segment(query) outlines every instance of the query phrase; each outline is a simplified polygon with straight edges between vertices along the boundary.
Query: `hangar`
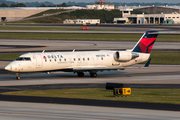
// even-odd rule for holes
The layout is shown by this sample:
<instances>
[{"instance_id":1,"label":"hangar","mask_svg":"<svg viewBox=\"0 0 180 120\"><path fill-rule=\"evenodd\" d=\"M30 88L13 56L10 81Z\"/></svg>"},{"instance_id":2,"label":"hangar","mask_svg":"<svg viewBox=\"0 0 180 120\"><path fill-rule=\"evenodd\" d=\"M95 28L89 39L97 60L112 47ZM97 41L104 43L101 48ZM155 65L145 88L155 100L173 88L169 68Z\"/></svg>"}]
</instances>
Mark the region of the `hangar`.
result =
<instances>
[{"instance_id":1,"label":"hangar","mask_svg":"<svg viewBox=\"0 0 180 120\"><path fill-rule=\"evenodd\" d=\"M22 19L38 13L51 9L87 9L84 7L70 6L72 7L12 7L14 8L8 7L0 7L0 20L1 18L0 22L4 22L13 21L20 20Z\"/></svg>"},{"instance_id":2,"label":"hangar","mask_svg":"<svg viewBox=\"0 0 180 120\"><path fill-rule=\"evenodd\" d=\"M9 8L3 8L5 9L0 9L0 20L1 18L0 22L14 21L23 19L23 18L36 14L44 11L48 9L11 9L13 8L9 9L11 8L7 9Z\"/></svg>"}]
</instances>

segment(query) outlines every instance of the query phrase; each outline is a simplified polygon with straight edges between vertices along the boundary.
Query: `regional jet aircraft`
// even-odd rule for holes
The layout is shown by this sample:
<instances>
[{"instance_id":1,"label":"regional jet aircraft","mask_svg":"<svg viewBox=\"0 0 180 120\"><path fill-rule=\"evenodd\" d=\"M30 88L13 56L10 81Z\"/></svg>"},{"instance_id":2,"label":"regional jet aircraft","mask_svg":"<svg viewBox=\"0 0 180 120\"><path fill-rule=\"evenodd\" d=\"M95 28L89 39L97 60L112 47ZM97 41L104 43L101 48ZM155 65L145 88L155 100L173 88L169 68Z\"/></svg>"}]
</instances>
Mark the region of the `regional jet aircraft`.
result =
<instances>
[{"instance_id":1,"label":"regional jet aircraft","mask_svg":"<svg viewBox=\"0 0 180 120\"><path fill-rule=\"evenodd\" d=\"M47 72L60 71L71 72L78 73L76 74L80 77L84 77L84 72L89 72L91 77L95 77L97 76L97 72L101 71L110 70L123 70L129 66L139 63L143 62L149 59L150 53L151 50L156 39L158 35L158 31L146 31L137 43L133 48L132 50L120 51L103 50L97 51L77 51L73 50L72 52L44 52L30 53L26 53L20 56L15 60L7 65L5 68L5 70L11 71L16 73L17 77L17 79L20 79L20 73L27 72Z\"/></svg>"}]
</instances>

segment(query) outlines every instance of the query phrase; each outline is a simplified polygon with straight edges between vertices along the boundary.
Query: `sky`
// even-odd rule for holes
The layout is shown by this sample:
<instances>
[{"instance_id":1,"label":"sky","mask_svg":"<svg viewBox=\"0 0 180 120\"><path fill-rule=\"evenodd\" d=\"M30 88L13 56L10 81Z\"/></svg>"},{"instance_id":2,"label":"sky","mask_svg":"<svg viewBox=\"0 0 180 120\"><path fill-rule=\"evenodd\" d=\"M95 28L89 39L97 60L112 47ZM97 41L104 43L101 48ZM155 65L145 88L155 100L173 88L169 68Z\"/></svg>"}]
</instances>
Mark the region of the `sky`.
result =
<instances>
[{"instance_id":1,"label":"sky","mask_svg":"<svg viewBox=\"0 0 180 120\"><path fill-rule=\"evenodd\" d=\"M76 2L86 2L84 3L89 2L94 2L99 0L7 0L7 1L22 2L37 2L35 1L42 2L47 1L51 2L55 4L57 4L70 1L73 2L73 1ZM108 3L108 1L111 2L127 2L125 3L135 2L139 3L140 2L151 3L155 2L168 3L180 3L180 0L149 0L151 1L147 0L149 1L145 0L106 0Z\"/></svg>"}]
</instances>

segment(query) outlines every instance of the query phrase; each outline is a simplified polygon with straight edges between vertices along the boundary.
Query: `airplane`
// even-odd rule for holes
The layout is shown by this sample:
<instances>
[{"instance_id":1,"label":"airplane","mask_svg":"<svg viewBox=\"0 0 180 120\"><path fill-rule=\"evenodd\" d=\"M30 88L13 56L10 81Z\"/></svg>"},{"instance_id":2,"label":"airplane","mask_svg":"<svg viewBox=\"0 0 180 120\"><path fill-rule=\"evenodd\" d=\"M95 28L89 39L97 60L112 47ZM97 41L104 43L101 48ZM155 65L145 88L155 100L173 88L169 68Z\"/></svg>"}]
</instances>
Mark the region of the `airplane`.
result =
<instances>
[{"instance_id":1,"label":"airplane","mask_svg":"<svg viewBox=\"0 0 180 120\"><path fill-rule=\"evenodd\" d=\"M30 53L26 53L20 56L15 60L8 64L5 68L5 70L11 71L16 73L16 79L20 80L20 73L29 72L46 72L48 73L56 71L72 72L77 73L78 77L82 77L84 76L84 72L89 72L90 76L93 77L97 77L97 72L101 72L107 70L107 71L114 70L123 70L135 64L136 64L149 60L150 52L155 42L158 35L158 31L146 31L139 40L134 47L130 50L121 51L111 50L88 51L76 51L74 50L70 52L48 52L42 51L44 52ZM150 66L145 64L145 67ZM149 61L148 61L148 64L151 62Z\"/></svg>"}]
</instances>

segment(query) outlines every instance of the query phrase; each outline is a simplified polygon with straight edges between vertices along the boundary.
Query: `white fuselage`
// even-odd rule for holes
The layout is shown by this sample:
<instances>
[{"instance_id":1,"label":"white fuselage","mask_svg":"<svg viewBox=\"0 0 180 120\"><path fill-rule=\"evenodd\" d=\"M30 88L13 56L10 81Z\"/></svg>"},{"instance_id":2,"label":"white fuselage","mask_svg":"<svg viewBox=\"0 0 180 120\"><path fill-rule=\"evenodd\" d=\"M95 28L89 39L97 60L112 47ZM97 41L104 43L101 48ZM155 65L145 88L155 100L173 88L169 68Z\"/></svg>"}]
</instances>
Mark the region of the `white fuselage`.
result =
<instances>
[{"instance_id":1,"label":"white fuselage","mask_svg":"<svg viewBox=\"0 0 180 120\"><path fill-rule=\"evenodd\" d=\"M20 56L20 58L25 58L27 59L23 59L15 60L8 65L7 65L5 69L15 72L28 72L47 71L60 70L72 68L91 68L106 67L110 68L117 67L125 67L129 66L146 61L149 57L150 54L144 53L137 53L139 56L134 59L129 60L125 61L119 61L115 60L114 56L117 51L84 51L80 52L76 51L74 52L46 52L40 53L42 52L36 53L27 53ZM130 51L118 51L120 54L121 56L121 53L125 54Z\"/></svg>"}]
</instances>

